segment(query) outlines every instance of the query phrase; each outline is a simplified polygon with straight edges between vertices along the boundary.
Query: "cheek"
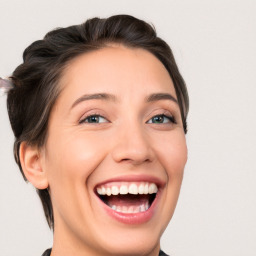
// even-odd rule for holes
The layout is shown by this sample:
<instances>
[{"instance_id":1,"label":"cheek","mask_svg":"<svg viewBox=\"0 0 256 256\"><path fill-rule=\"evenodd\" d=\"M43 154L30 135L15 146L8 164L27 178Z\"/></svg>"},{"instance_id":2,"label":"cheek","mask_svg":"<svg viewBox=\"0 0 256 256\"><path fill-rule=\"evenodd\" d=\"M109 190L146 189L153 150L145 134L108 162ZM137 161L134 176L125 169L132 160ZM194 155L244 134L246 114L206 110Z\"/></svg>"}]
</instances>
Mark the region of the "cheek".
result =
<instances>
[{"instance_id":1,"label":"cheek","mask_svg":"<svg viewBox=\"0 0 256 256\"><path fill-rule=\"evenodd\" d=\"M172 178L176 177L182 179L183 175L184 168L187 161L187 148L185 136L183 132L173 132L170 136L166 136L160 140L160 143L158 143L158 147L157 152L158 158L162 164L165 170L168 177L168 178Z\"/></svg>"},{"instance_id":2,"label":"cheek","mask_svg":"<svg viewBox=\"0 0 256 256\"><path fill-rule=\"evenodd\" d=\"M104 157L105 155L105 148L102 144L101 140L95 141L95 136L86 135L81 132L77 132L71 136L58 136L54 137L54 139L50 138L47 148L47 167L49 175L49 182L52 192L62 190L64 193L72 193L79 188L84 189L87 180L93 172ZM65 187L65 192L63 190Z\"/></svg>"},{"instance_id":3,"label":"cheek","mask_svg":"<svg viewBox=\"0 0 256 256\"><path fill-rule=\"evenodd\" d=\"M49 156L53 161L61 167L60 170L64 171L69 172L73 175L80 172L86 173L86 170L90 171L90 166L94 164L98 156L100 157L101 153L103 153L101 149L105 149L102 145L101 140L95 140L95 136L88 134L83 134L82 132L78 132L72 136L69 134L66 136L61 136L60 140L52 140L52 145L49 146Z\"/></svg>"}]
</instances>

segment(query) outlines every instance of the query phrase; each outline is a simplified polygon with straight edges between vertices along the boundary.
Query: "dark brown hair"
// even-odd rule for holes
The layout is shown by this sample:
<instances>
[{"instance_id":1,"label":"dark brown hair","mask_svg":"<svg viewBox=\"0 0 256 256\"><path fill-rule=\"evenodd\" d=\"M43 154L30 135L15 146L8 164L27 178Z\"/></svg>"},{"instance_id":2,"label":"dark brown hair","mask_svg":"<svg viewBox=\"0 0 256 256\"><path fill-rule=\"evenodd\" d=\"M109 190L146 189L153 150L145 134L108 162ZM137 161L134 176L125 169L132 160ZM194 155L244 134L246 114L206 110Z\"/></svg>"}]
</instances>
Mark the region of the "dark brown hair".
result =
<instances>
[{"instance_id":1,"label":"dark brown hair","mask_svg":"<svg viewBox=\"0 0 256 256\"><path fill-rule=\"evenodd\" d=\"M131 48L141 48L147 50L158 58L163 64L169 73L174 85L181 113L185 134L187 130L186 121L189 103L186 85L177 67L174 57L170 48L165 41L157 37L155 29L149 24L143 21L128 15L116 15L105 19L93 18L80 25L71 26L66 28L59 28L47 33L43 40L36 41L26 48L23 54L23 63L16 68L11 77L13 88L8 92L7 105L11 125L15 136L14 151L15 159L25 180L26 179L21 166L19 156L19 150L21 142L26 141L28 144L40 147L44 145L47 133L47 129L50 112L60 92L60 87L58 83L67 64L78 55L88 52L103 48L112 43L118 43ZM48 189L38 190L37 191L41 199L48 224L52 229L54 226L53 212L50 195Z\"/></svg>"}]
</instances>

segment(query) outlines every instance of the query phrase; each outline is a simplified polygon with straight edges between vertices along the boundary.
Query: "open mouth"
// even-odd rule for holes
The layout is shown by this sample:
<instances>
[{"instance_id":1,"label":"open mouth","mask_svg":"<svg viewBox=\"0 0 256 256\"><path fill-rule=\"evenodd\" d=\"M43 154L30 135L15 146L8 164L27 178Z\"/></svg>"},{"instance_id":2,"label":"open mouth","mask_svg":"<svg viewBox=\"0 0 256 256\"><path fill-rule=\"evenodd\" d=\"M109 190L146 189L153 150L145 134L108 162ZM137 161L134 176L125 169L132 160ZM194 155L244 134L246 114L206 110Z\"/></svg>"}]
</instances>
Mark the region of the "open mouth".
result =
<instances>
[{"instance_id":1,"label":"open mouth","mask_svg":"<svg viewBox=\"0 0 256 256\"><path fill-rule=\"evenodd\" d=\"M108 206L117 212L126 213L138 213L147 211L150 207L155 199L158 191L158 187L155 183L143 182L112 182L107 184L101 185L96 187L96 193L99 198Z\"/></svg>"}]
</instances>

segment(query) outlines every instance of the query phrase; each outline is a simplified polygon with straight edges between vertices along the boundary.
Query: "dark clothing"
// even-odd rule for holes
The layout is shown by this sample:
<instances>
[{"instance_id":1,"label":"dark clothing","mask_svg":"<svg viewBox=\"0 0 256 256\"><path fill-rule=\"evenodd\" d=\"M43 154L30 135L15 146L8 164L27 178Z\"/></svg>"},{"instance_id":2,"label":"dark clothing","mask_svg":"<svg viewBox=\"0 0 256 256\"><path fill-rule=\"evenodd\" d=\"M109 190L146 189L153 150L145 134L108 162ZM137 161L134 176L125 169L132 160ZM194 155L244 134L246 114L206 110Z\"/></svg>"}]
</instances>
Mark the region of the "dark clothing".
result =
<instances>
[{"instance_id":1,"label":"dark clothing","mask_svg":"<svg viewBox=\"0 0 256 256\"><path fill-rule=\"evenodd\" d=\"M47 249L43 254L42 256L50 256L51 250L52 249Z\"/></svg>"},{"instance_id":2,"label":"dark clothing","mask_svg":"<svg viewBox=\"0 0 256 256\"><path fill-rule=\"evenodd\" d=\"M161 250L160 249L159 256L169 256L166 254Z\"/></svg>"},{"instance_id":3,"label":"dark clothing","mask_svg":"<svg viewBox=\"0 0 256 256\"><path fill-rule=\"evenodd\" d=\"M42 256L50 256L51 250L52 249L49 249L45 251ZM159 255L160 256L168 256L168 255L164 253L164 252L160 250Z\"/></svg>"}]
</instances>

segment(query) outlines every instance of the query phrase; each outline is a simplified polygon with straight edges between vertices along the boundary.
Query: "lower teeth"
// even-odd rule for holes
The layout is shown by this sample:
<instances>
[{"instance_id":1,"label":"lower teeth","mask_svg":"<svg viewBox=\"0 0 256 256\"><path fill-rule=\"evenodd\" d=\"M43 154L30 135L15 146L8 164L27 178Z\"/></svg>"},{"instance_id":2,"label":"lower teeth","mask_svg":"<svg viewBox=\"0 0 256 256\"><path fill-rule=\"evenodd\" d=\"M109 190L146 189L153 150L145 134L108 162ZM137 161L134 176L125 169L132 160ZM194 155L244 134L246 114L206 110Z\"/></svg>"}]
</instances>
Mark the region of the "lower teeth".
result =
<instances>
[{"instance_id":1,"label":"lower teeth","mask_svg":"<svg viewBox=\"0 0 256 256\"><path fill-rule=\"evenodd\" d=\"M147 203L145 204L144 204L137 206L128 206L130 207L124 206L118 206L114 205L110 206L112 209L118 212L125 213L135 213L144 212L149 209L149 204Z\"/></svg>"},{"instance_id":2,"label":"lower teeth","mask_svg":"<svg viewBox=\"0 0 256 256\"><path fill-rule=\"evenodd\" d=\"M100 198L104 203L115 211L117 212L124 213L138 213L147 211L149 209L156 197L155 193L148 195L133 195L129 194L125 195L119 195L113 196L101 195Z\"/></svg>"}]
</instances>

